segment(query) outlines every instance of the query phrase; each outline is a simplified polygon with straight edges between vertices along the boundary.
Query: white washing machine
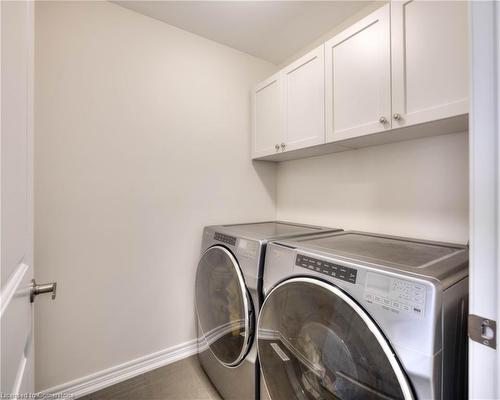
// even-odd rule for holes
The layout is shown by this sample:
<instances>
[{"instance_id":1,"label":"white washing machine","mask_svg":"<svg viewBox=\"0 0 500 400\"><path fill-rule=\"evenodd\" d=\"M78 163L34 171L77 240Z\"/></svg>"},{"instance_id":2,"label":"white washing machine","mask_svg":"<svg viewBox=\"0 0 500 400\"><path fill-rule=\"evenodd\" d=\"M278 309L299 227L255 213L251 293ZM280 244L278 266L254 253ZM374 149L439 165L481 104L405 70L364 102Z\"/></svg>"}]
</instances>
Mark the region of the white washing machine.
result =
<instances>
[{"instance_id":1,"label":"white washing machine","mask_svg":"<svg viewBox=\"0 0 500 400\"><path fill-rule=\"evenodd\" d=\"M463 246L357 232L347 231L288 241L278 241L268 244L264 272L264 301L258 321L258 353L263 381L262 395L273 400L352 399L467 399L466 372L467 348L466 324L468 289L468 249Z\"/></svg>"},{"instance_id":2,"label":"white washing machine","mask_svg":"<svg viewBox=\"0 0 500 400\"><path fill-rule=\"evenodd\" d=\"M198 265L195 290L199 345L199 358L201 365L216 388L224 399L254 400L259 397L260 378L256 346L253 339L255 335L255 323L262 300L262 271L267 241L271 239L309 235L329 231L340 231L335 229L276 221L268 222L232 225L209 226L204 229L202 245L202 254Z\"/></svg>"}]
</instances>

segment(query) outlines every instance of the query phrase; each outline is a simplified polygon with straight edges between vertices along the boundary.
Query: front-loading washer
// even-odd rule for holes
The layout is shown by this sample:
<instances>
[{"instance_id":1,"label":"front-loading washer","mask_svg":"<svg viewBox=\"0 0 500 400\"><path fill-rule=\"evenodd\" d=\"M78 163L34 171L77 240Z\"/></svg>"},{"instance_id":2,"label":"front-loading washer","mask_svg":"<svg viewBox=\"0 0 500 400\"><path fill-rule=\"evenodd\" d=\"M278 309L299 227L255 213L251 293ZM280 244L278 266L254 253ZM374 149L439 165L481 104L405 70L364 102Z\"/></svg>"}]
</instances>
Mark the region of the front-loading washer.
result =
<instances>
[{"instance_id":1,"label":"front-loading washer","mask_svg":"<svg viewBox=\"0 0 500 400\"><path fill-rule=\"evenodd\" d=\"M467 346L466 325L468 289L468 249L464 246L358 232L344 232L270 243L267 248L263 290L266 297L260 312L257 331L258 353L263 381L262 395L273 400L312 399L467 399L466 372Z\"/></svg>"},{"instance_id":2,"label":"front-loading washer","mask_svg":"<svg viewBox=\"0 0 500 400\"><path fill-rule=\"evenodd\" d=\"M224 399L254 400L259 398L260 377L256 346L253 339L255 335L255 323L262 300L262 271L267 242L272 239L296 237L340 230L336 229L277 221L269 221L258 223L210 226L204 229L202 243L202 255L197 267L195 294L195 300L198 328L198 354L201 365L218 391Z\"/></svg>"}]
</instances>

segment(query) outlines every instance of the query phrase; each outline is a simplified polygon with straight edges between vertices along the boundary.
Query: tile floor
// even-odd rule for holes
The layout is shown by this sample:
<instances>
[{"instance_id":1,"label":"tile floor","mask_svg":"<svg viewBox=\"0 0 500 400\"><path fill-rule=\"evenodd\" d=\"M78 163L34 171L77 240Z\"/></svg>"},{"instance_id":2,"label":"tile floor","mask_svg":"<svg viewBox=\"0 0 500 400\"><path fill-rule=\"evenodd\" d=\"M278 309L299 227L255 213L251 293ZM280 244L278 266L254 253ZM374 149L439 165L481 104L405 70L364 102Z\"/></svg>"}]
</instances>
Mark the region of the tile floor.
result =
<instances>
[{"instance_id":1,"label":"tile floor","mask_svg":"<svg viewBox=\"0 0 500 400\"><path fill-rule=\"evenodd\" d=\"M196 355L138 376L91 394L81 398L81 400L222 400L199 365Z\"/></svg>"}]
</instances>

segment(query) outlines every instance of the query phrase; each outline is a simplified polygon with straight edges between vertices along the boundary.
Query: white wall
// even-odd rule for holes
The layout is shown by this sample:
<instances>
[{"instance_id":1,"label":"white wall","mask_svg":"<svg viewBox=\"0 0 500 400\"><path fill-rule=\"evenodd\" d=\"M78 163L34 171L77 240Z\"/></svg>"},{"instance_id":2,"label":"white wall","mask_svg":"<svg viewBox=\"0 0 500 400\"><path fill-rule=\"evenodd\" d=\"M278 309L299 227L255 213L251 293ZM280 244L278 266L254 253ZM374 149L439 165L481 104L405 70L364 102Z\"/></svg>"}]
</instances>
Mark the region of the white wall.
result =
<instances>
[{"instance_id":1,"label":"white wall","mask_svg":"<svg viewBox=\"0 0 500 400\"><path fill-rule=\"evenodd\" d=\"M337 227L459 243L466 243L468 239L468 133L453 134L366 148L312 158L279 163L277 179L277 218Z\"/></svg>"},{"instance_id":2,"label":"white wall","mask_svg":"<svg viewBox=\"0 0 500 400\"><path fill-rule=\"evenodd\" d=\"M242 53L109 3L36 2L35 193L35 255L37 281L58 281L57 300L41 299L36 304L36 386L41 390L195 338L193 306L193 284L203 225L275 218L275 165L262 163L253 165L250 160L250 87L273 71L274 66Z\"/></svg>"}]
</instances>

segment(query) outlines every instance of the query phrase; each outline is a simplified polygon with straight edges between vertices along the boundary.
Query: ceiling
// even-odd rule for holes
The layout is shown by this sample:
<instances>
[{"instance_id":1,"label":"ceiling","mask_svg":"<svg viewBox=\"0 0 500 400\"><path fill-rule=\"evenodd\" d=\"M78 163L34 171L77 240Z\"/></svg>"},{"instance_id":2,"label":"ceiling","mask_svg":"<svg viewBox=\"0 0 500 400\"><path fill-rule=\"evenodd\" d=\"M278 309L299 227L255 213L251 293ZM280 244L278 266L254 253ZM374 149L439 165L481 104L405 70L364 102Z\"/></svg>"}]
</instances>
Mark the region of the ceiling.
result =
<instances>
[{"instance_id":1,"label":"ceiling","mask_svg":"<svg viewBox=\"0 0 500 400\"><path fill-rule=\"evenodd\" d=\"M221 43L276 64L281 63L315 40L335 27L370 3L372 1L114 1L119 5L185 30Z\"/></svg>"}]
</instances>

